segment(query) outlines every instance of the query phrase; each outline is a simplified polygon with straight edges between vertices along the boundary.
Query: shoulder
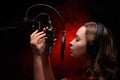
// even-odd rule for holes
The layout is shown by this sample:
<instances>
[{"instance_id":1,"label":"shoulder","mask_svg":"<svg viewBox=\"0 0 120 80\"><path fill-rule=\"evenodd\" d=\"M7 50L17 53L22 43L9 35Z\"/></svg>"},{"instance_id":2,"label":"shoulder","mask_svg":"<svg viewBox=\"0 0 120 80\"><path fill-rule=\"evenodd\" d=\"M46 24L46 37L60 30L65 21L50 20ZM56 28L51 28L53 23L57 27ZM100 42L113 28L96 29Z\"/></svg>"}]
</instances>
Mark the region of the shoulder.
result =
<instances>
[{"instance_id":1,"label":"shoulder","mask_svg":"<svg viewBox=\"0 0 120 80\"><path fill-rule=\"evenodd\" d=\"M73 80L70 78L65 77L61 79L59 80Z\"/></svg>"},{"instance_id":2,"label":"shoulder","mask_svg":"<svg viewBox=\"0 0 120 80\"><path fill-rule=\"evenodd\" d=\"M61 79L59 80L70 80L66 78L66 77Z\"/></svg>"}]
</instances>

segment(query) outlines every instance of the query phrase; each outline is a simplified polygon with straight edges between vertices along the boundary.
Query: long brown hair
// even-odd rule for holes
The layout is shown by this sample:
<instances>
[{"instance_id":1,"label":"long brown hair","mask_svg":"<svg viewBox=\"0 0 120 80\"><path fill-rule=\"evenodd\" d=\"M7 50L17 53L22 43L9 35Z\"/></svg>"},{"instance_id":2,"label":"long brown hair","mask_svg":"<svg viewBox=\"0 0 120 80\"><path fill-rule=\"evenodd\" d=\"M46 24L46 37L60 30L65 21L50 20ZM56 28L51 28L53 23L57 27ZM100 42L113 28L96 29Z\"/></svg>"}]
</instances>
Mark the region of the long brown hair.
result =
<instances>
[{"instance_id":1,"label":"long brown hair","mask_svg":"<svg viewBox=\"0 0 120 80\"><path fill-rule=\"evenodd\" d=\"M117 72L116 68L117 70L116 65L116 57L117 53L116 50L116 46L114 42L114 39L109 28L104 26L104 29L98 45L99 46L99 50L96 56L92 58L90 62L86 68L86 75L90 77L94 77L93 76L98 78L102 76L105 80L109 79L107 78L114 79L116 76L116 70ZM96 33L97 29L97 24L94 22L89 22L83 25L86 27L86 36L87 42L90 42L94 40L95 38Z\"/></svg>"}]
</instances>

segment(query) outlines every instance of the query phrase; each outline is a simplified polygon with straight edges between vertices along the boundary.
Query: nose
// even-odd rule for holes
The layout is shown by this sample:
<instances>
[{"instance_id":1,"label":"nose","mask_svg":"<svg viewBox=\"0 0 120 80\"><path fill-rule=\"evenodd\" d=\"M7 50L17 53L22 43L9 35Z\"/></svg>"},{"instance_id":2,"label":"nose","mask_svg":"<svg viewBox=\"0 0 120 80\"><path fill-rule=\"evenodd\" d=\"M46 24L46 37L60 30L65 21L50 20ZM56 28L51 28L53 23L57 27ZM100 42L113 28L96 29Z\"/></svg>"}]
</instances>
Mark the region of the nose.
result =
<instances>
[{"instance_id":1,"label":"nose","mask_svg":"<svg viewBox=\"0 0 120 80\"><path fill-rule=\"evenodd\" d=\"M69 43L71 47L72 46L73 46L71 42Z\"/></svg>"},{"instance_id":2,"label":"nose","mask_svg":"<svg viewBox=\"0 0 120 80\"><path fill-rule=\"evenodd\" d=\"M70 46L73 46L74 38L70 43L69 41Z\"/></svg>"}]
</instances>

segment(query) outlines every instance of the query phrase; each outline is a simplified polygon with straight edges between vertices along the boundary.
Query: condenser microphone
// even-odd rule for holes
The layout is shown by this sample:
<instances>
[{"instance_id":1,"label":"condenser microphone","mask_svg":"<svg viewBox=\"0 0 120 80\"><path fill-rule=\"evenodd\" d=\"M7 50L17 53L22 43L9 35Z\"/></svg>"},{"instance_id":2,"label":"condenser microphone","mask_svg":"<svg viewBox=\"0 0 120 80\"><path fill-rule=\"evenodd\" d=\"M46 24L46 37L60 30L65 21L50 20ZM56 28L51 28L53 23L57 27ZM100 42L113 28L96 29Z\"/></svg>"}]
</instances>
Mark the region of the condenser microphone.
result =
<instances>
[{"instance_id":1,"label":"condenser microphone","mask_svg":"<svg viewBox=\"0 0 120 80\"><path fill-rule=\"evenodd\" d=\"M52 47L54 42L54 38L53 34L54 36L53 29L49 15L48 17L48 29L46 31L46 38L47 36L46 43L46 48L47 46L46 50L47 48L47 53L50 54L52 53Z\"/></svg>"},{"instance_id":2,"label":"condenser microphone","mask_svg":"<svg viewBox=\"0 0 120 80\"><path fill-rule=\"evenodd\" d=\"M28 18L28 14L31 10L32 8L37 7L39 6L48 8L55 12L59 18L61 22L62 26L61 25L62 29L62 36L61 43L60 48L61 46L60 55L60 59L63 60L64 58L65 48L66 38L66 34L64 21L60 13L53 7L49 5L45 4L37 4L30 6L26 11L26 16L25 20L26 20L30 19ZM47 46L47 53L51 54L50 53L52 52L52 48L54 41L54 36L53 29L49 15L48 14L49 19L48 20L48 25L49 25L47 30L46 31L46 36L49 38L46 40ZM43 13L39 12L42 14L40 14L32 19L33 20L28 20L36 23L37 23L39 22L35 20L35 19L44 14L48 15L45 13ZM44 12L43 10L42 12Z\"/></svg>"},{"instance_id":3,"label":"condenser microphone","mask_svg":"<svg viewBox=\"0 0 120 80\"><path fill-rule=\"evenodd\" d=\"M39 20L36 20L40 18L40 16L44 16L43 15L47 16L48 19L46 24L48 25L46 25L47 27L45 31L47 39L46 40L46 52L49 54L53 53L52 52L52 48L54 40L54 38L53 34L54 36L52 24L50 17L47 13L41 13L39 14L30 21L32 21L36 22L38 25L38 31L42 31L43 29L45 26L43 27L42 25L41 27L41 22L43 21Z\"/></svg>"}]
</instances>

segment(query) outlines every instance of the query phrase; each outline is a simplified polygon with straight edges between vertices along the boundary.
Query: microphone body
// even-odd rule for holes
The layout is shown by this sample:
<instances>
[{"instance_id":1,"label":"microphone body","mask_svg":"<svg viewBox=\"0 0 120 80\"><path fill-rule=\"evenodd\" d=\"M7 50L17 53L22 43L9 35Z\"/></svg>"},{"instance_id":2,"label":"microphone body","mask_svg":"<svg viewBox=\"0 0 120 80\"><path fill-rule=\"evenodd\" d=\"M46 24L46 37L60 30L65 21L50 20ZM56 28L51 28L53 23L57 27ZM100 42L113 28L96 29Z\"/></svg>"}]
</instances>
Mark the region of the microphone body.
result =
<instances>
[{"instance_id":1,"label":"microphone body","mask_svg":"<svg viewBox=\"0 0 120 80\"><path fill-rule=\"evenodd\" d=\"M52 29L50 28L48 28L46 32L46 38L47 36L46 43L47 47L46 45L47 48L47 53L50 54L52 53L52 48L54 40L53 33Z\"/></svg>"},{"instance_id":2,"label":"microphone body","mask_svg":"<svg viewBox=\"0 0 120 80\"><path fill-rule=\"evenodd\" d=\"M46 31L46 37L47 37L46 41L47 49L47 53L50 54L52 53L52 47L54 42L54 38L53 34L54 36L53 29L51 22L50 17L49 18L48 24L49 22L48 27L48 29Z\"/></svg>"}]
</instances>

